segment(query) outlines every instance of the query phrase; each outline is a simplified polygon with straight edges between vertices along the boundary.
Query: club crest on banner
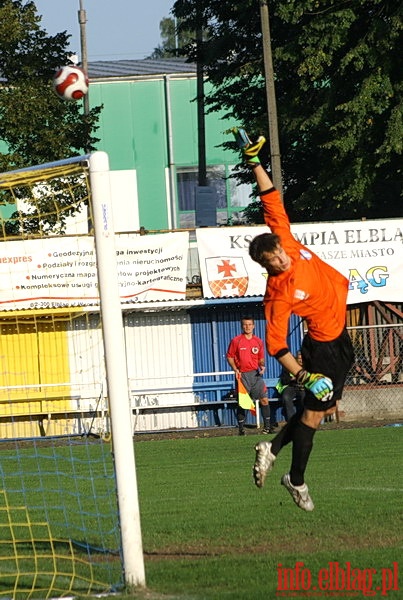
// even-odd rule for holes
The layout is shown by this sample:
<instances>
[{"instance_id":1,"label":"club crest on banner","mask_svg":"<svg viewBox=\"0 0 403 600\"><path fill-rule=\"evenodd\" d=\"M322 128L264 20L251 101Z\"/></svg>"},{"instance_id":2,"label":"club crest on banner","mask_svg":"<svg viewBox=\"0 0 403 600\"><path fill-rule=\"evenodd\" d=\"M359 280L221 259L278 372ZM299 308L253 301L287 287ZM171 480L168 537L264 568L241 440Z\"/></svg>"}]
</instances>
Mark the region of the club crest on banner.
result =
<instances>
[{"instance_id":1,"label":"club crest on banner","mask_svg":"<svg viewBox=\"0 0 403 600\"><path fill-rule=\"evenodd\" d=\"M249 280L243 257L229 257L221 256L219 257L210 257L206 258L206 270L209 287L214 297L218 298L223 297L239 297L244 296L247 290Z\"/></svg>"}]
</instances>

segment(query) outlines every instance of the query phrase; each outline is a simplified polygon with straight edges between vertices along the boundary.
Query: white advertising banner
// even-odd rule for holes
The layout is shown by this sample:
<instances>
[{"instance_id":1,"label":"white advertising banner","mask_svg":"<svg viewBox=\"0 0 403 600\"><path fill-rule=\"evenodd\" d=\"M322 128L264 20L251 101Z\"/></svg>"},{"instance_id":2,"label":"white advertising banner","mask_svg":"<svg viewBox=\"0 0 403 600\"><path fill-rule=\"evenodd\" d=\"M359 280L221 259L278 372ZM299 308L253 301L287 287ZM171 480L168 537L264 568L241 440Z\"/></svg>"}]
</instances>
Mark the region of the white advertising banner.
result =
<instances>
[{"instance_id":1,"label":"white advertising banner","mask_svg":"<svg viewBox=\"0 0 403 600\"><path fill-rule=\"evenodd\" d=\"M348 304L376 301L403 302L403 218L386 220L293 224L291 228L293 235L321 258L347 277L350 281L348 299ZM267 275L264 269L250 259L248 249L251 238L271 230L263 225L246 227L222 227L215 229L197 229L197 238L204 297L234 297L263 295L265 290Z\"/></svg>"},{"instance_id":2,"label":"white advertising banner","mask_svg":"<svg viewBox=\"0 0 403 600\"><path fill-rule=\"evenodd\" d=\"M61 237L32 240L1 242L0 247L0 310L14 310L32 308L55 308L99 304L99 299L94 239L90 237ZM188 232L179 232L146 236L124 235L116 235L115 242L121 301L129 303L184 298L186 294L186 279L189 238Z\"/></svg>"}]
</instances>

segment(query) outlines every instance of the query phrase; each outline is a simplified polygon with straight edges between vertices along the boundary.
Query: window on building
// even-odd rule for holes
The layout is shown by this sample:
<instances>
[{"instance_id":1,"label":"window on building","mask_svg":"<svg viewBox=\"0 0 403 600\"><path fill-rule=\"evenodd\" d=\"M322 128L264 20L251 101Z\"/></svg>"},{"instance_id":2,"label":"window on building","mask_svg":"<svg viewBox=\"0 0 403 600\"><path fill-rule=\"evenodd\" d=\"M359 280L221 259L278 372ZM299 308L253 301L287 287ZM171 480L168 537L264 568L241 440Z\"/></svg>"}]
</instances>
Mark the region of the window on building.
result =
<instances>
[{"instance_id":1,"label":"window on building","mask_svg":"<svg viewBox=\"0 0 403 600\"><path fill-rule=\"evenodd\" d=\"M233 172L234 166L216 165L207 167L207 185L211 186L215 190L217 199L217 225L226 225L230 223L242 223L242 209L250 203L251 185L243 184L239 186L234 179L228 177ZM178 213L178 224L179 228L191 228L195 227L195 208L196 190L198 186L198 169L195 167L183 167L177 169Z\"/></svg>"}]
</instances>

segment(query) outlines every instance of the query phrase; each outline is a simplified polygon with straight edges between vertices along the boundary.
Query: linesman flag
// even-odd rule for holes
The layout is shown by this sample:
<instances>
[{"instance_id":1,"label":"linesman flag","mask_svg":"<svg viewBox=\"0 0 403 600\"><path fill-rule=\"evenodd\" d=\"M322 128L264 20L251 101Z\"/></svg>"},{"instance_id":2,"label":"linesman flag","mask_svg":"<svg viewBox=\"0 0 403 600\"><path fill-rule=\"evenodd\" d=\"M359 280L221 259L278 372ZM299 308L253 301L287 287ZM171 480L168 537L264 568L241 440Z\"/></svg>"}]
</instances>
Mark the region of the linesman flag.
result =
<instances>
[{"instance_id":1,"label":"linesman flag","mask_svg":"<svg viewBox=\"0 0 403 600\"><path fill-rule=\"evenodd\" d=\"M253 401L247 392L243 383L240 376L238 379L238 402L241 407L247 410L250 410L253 415L256 415L256 410L255 405Z\"/></svg>"}]
</instances>

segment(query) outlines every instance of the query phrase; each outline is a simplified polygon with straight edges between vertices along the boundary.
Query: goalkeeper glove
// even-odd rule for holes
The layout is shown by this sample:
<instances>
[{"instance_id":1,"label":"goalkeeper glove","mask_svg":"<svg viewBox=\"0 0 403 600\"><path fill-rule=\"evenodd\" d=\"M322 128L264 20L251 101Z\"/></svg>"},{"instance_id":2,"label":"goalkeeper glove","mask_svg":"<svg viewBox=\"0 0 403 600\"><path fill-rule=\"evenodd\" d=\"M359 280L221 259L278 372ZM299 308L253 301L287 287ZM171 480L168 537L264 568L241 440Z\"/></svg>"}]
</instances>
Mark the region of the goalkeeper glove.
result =
<instances>
[{"instance_id":1,"label":"goalkeeper glove","mask_svg":"<svg viewBox=\"0 0 403 600\"><path fill-rule=\"evenodd\" d=\"M249 137L247 133L244 128L233 127L224 133L231 133L234 135L237 145L242 151L246 163L252 166L260 164L260 161L258 155L266 141L266 137L260 135L254 143Z\"/></svg>"},{"instance_id":2,"label":"goalkeeper glove","mask_svg":"<svg viewBox=\"0 0 403 600\"><path fill-rule=\"evenodd\" d=\"M303 369L301 369L296 376L297 383L302 384L307 389L319 400L325 402L331 399L333 395L333 384L331 379L322 374L316 373L310 373Z\"/></svg>"}]
</instances>

